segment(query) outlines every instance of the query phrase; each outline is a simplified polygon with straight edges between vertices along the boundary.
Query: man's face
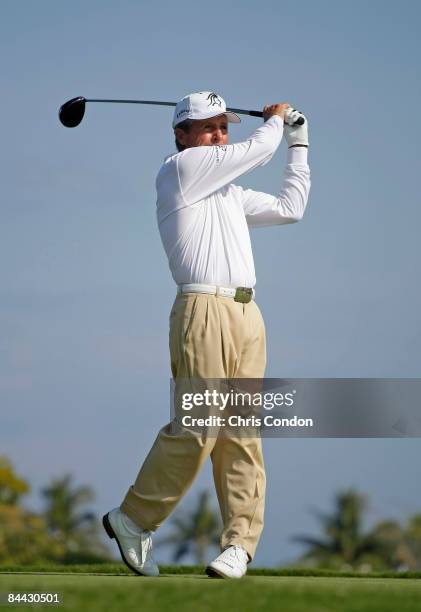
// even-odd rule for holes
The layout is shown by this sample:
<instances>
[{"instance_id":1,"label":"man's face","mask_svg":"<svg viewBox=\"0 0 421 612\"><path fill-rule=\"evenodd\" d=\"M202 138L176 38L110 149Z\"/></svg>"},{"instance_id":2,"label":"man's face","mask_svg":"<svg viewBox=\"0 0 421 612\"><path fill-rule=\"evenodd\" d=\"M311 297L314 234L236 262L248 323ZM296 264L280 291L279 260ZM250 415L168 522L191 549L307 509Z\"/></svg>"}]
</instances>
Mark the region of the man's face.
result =
<instances>
[{"instance_id":1,"label":"man's face","mask_svg":"<svg viewBox=\"0 0 421 612\"><path fill-rule=\"evenodd\" d=\"M188 133L176 128L176 137L180 144L187 148L201 146L205 146L224 145L228 143L228 122L225 115L221 115L219 116L204 120L195 120L192 125Z\"/></svg>"}]
</instances>

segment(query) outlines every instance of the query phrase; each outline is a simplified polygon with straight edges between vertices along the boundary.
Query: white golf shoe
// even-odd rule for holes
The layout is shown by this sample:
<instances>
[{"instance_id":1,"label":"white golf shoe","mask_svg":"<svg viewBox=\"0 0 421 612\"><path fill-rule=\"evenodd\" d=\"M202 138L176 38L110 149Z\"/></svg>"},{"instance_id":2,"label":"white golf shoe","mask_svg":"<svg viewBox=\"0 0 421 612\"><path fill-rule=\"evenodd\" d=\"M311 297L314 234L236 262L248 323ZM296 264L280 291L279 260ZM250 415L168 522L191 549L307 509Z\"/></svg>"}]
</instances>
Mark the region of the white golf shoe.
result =
<instances>
[{"instance_id":1,"label":"white golf shoe","mask_svg":"<svg viewBox=\"0 0 421 612\"><path fill-rule=\"evenodd\" d=\"M159 571L158 567L151 555L152 549L152 539L151 532L140 528L124 513L119 508L115 508L108 513L103 517L103 525L109 537L116 540L123 561L131 570L140 575L147 576L159 576Z\"/></svg>"},{"instance_id":2,"label":"white golf shoe","mask_svg":"<svg viewBox=\"0 0 421 612\"><path fill-rule=\"evenodd\" d=\"M233 545L224 550L216 559L207 566L206 571L207 575L211 577L234 578L240 578L244 576L247 570L248 554L240 545Z\"/></svg>"}]
</instances>

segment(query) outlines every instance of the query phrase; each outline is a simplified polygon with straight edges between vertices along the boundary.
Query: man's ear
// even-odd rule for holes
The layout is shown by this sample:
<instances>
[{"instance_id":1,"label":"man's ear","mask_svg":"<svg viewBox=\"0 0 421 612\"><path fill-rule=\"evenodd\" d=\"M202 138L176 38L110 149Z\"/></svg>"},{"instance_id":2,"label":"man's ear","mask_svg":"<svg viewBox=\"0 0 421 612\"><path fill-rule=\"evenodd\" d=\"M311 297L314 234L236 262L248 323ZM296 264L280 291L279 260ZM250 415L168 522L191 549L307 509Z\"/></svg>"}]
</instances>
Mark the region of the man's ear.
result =
<instances>
[{"instance_id":1,"label":"man's ear","mask_svg":"<svg viewBox=\"0 0 421 612\"><path fill-rule=\"evenodd\" d=\"M181 129L176 127L174 130L176 140L183 146L187 145L186 144L186 137L187 135L185 131Z\"/></svg>"}]
</instances>

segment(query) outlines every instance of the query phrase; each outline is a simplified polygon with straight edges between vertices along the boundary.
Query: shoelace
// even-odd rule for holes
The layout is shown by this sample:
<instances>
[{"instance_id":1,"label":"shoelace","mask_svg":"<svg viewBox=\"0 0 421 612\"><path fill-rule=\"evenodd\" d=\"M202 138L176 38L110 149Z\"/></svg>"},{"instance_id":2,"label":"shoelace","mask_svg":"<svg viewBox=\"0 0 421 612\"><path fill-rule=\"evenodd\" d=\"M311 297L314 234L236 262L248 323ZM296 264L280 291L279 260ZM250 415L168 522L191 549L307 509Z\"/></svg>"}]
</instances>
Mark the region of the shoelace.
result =
<instances>
[{"instance_id":1,"label":"shoelace","mask_svg":"<svg viewBox=\"0 0 421 612\"><path fill-rule=\"evenodd\" d=\"M231 558L235 558L240 561L246 561L247 555L246 551L243 548L238 545L232 545L234 546L230 547L224 551L221 555L222 560L223 560Z\"/></svg>"}]
</instances>

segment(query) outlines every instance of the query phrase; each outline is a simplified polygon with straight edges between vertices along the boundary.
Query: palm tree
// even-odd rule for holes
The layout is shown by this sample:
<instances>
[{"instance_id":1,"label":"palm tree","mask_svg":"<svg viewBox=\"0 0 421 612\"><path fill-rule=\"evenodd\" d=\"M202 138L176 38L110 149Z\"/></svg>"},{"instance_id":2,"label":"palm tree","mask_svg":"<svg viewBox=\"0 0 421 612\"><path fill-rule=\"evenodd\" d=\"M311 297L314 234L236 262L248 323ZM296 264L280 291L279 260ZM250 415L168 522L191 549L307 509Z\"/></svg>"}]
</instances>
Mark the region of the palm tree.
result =
<instances>
[{"instance_id":1,"label":"palm tree","mask_svg":"<svg viewBox=\"0 0 421 612\"><path fill-rule=\"evenodd\" d=\"M157 542L157 545L165 545L169 544L174 546L173 561L177 562L184 556L189 553L193 553L198 564L202 565L205 563L207 550L210 546L218 546L221 526L219 518L210 505L210 495L208 491L201 492L196 506L191 513L184 517L176 516L171 520L174 527L173 533Z\"/></svg>"},{"instance_id":2,"label":"palm tree","mask_svg":"<svg viewBox=\"0 0 421 612\"><path fill-rule=\"evenodd\" d=\"M322 526L324 537L320 538L299 535L292 539L307 545L308 549L300 560L322 567L361 567L398 570L402 569L417 570L421 569L421 514L416 515L410 518L405 526L400 525L397 521L386 520L379 523L366 533L362 530L362 520L364 511L367 506L367 498L352 490L337 493L335 500L335 511L331 514L325 514L315 511Z\"/></svg>"},{"instance_id":3,"label":"palm tree","mask_svg":"<svg viewBox=\"0 0 421 612\"><path fill-rule=\"evenodd\" d=\"M95 515L92 511L80 509L95 499L94 491L89 486L72 487L72 475L65 475L64 477L53 480L50 485L42 489L41 493L45 500L45 508L44 515L49 531L57 540L63 544L66 551L66 557L74 556L103 557L109 552L98 539L98 522Z\"/></svg>"},{"instance_id":4,"label":"palm tree","mask_svg":"<svg viewBox=\"0 0 421 612\"><path fill-rule=\"evenodd\" d=\"M352 566L363 561L366 556L377 552L378 548L376 540L372 534L364 534L362 528L362 517L367 505L367 498L352 490L337 493L335 500L335 511L331 514L327 514L316 511L317 516L322 526L324 538L319 538L303 535L295 536L293 540L305 544L309 547L302 560L315 562L319 565L335 567L345 564Z\"/></svg>"}]
</instances>

